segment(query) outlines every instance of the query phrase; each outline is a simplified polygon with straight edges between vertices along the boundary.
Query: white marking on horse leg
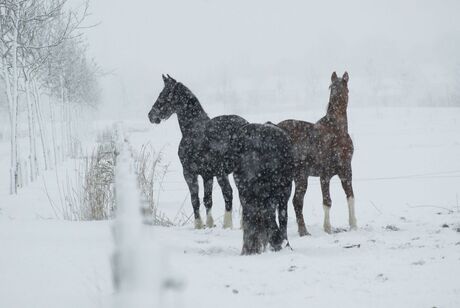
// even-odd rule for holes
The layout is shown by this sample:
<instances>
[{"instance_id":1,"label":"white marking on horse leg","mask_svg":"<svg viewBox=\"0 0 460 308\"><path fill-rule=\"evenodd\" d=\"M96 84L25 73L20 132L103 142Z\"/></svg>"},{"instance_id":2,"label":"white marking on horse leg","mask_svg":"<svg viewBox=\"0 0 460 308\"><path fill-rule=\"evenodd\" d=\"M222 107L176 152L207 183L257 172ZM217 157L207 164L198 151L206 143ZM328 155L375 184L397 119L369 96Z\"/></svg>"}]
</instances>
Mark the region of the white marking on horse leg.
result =
<instances>
[{"instance_id":1,"label":"white marking on horse leg","mask_svg":"<svg viewBox=\"0 0 460 308\"><path fill-rule=\"evenodd\" d=\"M232 211L225 211L224 217L223 228L225 229L229 228L229 229L233 228L232 215Z\"/></svg>"},{"instance_id":2,"label":"white marking on horse leg","mask_svg":"<svg viewBox=\"0 0 460 308\"><path fill-rule=\"evenodd\" d=\"M324 222L323 227L325 232L329 234L333 233L332 232L332 229L330 221L330 206L323 205L324 215Z\"/></svg>"},{"instance_id":3,"label":"white marking on horse leg","mask_svg":"<svg viewBox=\"0 0 460 308\"><path fill-rule=\"evenodd\" d=\"M201 217L197 218L196 218L194 222L195 228L196 229L202 229L203 227L203 223Z\"/></svg>"},{"instance_id":4,"label":"white marking on horse leg","mask_svg":"<svg viewBox=\"0 0 460 308\"><path fill-rule=\"evenodd\" d=\"M212 212L210 208L207 212L206 226L209 228L210 228L214 227L214 220L212 216Z\"/></svg>"},{"instance_id":5,"label":"white marking on horse leg","mask_svg":"<svg viewBox=\"0 0 460 308\"><path fill-rule=\"evenodd\" d=\"M240 212L239 210L240 218L240 229L243 229L243 212L241 204L240 206Z\"/></svg>"},{"instance_id":6,"label":"white marking on horse leg","mask_svg":"<svg viewBox=\"0 0 460 308\"><path fill-rule=\"evenodd\" d=\"M352 230L356 230L357 228L357 222L355 214L355 201L354 197L348 197L347 200L349 212L349 221L350 229Z\"/></svg>"}]
</instances>

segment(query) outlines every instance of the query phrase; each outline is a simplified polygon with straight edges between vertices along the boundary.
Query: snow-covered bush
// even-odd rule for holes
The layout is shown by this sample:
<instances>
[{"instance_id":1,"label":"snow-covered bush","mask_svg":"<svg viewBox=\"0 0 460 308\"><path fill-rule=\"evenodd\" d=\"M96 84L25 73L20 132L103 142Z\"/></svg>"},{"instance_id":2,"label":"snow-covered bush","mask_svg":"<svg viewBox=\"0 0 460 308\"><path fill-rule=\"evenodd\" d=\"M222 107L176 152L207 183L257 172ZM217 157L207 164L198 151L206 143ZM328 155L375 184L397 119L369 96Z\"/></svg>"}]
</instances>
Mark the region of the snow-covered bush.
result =
<instances>
[{"instance_id":1,"label":"snow-covered bush","mask_svg":"<svg viewBox=\"0 0 460 308\"><path fill-rule=\"evenodd\" d=\"M101 220L111 218L115 208L114 187L114 169L116 158L116 149L113 143L99 145L94 153L89 158L87 162L83 190L83 199L80 206L80 220Z\"/></svg>"},{"instance_id":2,"label":"snow-covered bush","mask_svg":"<svg viewBox=\"0 0 460 308\"><path fill-rule=\"evenodd\" d=\"M105 132L99 135L104 138L98 137L99 142L90 155L77 159L73 171L73 177L68 175L62 181L56 172L57 179L60 183L58 184L61 204L59 209L50 198L50 202L57 216L67 220L102 220L112 218L116 205L115 199L114 172L117 154L117 150L114 135Z\"/></svg>"},{"instance_id":3,"label":"snow-covered bush","mask_svg":"<svg viewBox=\"0 0 460 308\"><path fill-rule=\"evenodd\" d=\"M163 163L162 158L162 152L157 153L150 144L143 144L139 152L132 151L134 156L135 166L135 171L137 178L137 183L141 196L141 200L143 204L143 213L146 222L156 225L169 226L173 224L168 218L159 211L157 202L159 195L161 183L167 171L168 165ZM159 188L156 191L155 187Z\"/></svg>"}]
</instances>

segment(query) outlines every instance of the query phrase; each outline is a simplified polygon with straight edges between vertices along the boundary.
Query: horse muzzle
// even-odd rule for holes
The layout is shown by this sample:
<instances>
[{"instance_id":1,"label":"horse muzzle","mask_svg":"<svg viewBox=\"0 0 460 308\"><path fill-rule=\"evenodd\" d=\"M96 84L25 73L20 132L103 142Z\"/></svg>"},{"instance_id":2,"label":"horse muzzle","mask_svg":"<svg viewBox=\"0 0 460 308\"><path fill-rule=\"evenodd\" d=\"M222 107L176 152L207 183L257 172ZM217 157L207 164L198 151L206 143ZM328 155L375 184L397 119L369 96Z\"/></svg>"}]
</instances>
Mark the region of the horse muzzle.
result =
<instances>
[{"instance_id":1,"label":"horse muzzle","mask_svg":"<svg viewBox=\"0 0 460 308\"><path fill-rule=\"evenodd\" d=\"M153 124L159 124L161 121L162 120L158 117L149 117L150 122Z\"/></svg>"},{"instance_id":2,"label":"horse muzzle","mask_svg":"<svg viewBox=\"0 0 460 308\"><path fill-rule=\"evenodd\" d=\"M151 112L153 111L150 111L148 115L149 121L153 124L159 124L161 121L161 119L156 115Z\"/></svg>"}]
</instances>

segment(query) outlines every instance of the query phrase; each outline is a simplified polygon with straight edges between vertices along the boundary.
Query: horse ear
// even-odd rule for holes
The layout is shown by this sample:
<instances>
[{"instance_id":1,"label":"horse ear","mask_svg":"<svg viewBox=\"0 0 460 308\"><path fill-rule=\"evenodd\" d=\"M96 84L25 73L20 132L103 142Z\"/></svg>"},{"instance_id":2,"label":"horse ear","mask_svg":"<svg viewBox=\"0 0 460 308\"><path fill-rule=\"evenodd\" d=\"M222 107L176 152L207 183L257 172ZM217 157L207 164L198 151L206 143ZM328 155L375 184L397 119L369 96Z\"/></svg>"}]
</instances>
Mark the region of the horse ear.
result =
<instances>
[{"instance_id":1,"label":"horse ear","mask_svg":"<svg viewBox=\"0 0 460 308\"><path fill-rule=\"evenodd\" d=\"M168 73L167 76L171 81L176 82L176 80L172 78Z\"/></svg>"},{"instance_id":2,"label":"horse ear","mask_svg":"<svg viewBox=\"0 0 460 308\"><path fill-rule=\"evenodd\" d=\"M348 83L349 77L348 73L346 72L345 72L342 78L344 81Z\"/></svg>"},{"instance_id":3,"label":"horse ear","mask_svg":"<svg viewBox=\"0 0 460 308\"><path fill-rule=\"evenodd\" d=\"M167 78L163 73L162 76L162 77L165 84L166 84L168 79Z\"/></svg>"},{"instance_id":4,"label":"horse ear","mask_svg":"<svg viewBox=\"0 0 460 308\"><path fill-rule=\"evenodd\" d=\"M331 80L333 83L336 79L337 80L338 77L335 71L332 73Z\"/></svg>"}]
</instances>

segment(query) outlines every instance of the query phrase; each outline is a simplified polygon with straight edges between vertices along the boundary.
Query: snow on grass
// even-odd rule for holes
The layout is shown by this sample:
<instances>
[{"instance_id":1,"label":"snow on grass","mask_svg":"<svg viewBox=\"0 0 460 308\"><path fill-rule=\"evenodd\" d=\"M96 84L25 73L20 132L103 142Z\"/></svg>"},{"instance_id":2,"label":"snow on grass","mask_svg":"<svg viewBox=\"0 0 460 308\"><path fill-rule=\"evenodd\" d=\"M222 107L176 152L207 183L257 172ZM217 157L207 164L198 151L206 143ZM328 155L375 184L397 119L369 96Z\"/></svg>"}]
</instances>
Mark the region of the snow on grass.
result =
<instances>
[{"instance_id":1,"label":"snow on grass","mask_svg":"<svg viewBox=\"0 0 460 308\"><path fill-rule=\"evenodd\" d=\"M346 199L337 180L331 182L331 223L337 232L329 236L322 229L323 214L320 189L316 178L310 178L304 211L310 237L298 237L293 210L290 202L288 233L293 251L286 249L254 256L240 256L243 235L236 222L233 230L222 230L224 203L219 187L215 184L213 195L216 229L194 230L192 220L184 226L168 227L143 226L146 247L156 246L167 256L170 269L185 281L183 292L169 295L174 307L269 307L290 306L331 307L460 307L460 200L460 108L399 108L355 109L350 105L350 129L355 145L355 155L353 160L358 232L346 232L348 219ZM2 174L0 196L0 307L109 307L114 292L110 268L110 256L113 249L111 230L112 222L68 222L55 219L40 180L21 190L18 196L8 196L7 191L7 173ZM163 149L165 162L171 162L159 192L159 209L173 220L177 213L192 214L192 209L177 153L180 134L175 116L155 127L144 121L125 121L132 145L139 148L148 141L157 149ZM313 121L319 118L324 110L308 112L260 115L245 115L249 121L276 121L292 117ZM0 170L6 170L8 165L6 142L0 144ZM52 171L44 174L51 194L55 194L56 186ZM238 221L239 201L235 190L234 221Z\"/></svg>"}]
</instances>

